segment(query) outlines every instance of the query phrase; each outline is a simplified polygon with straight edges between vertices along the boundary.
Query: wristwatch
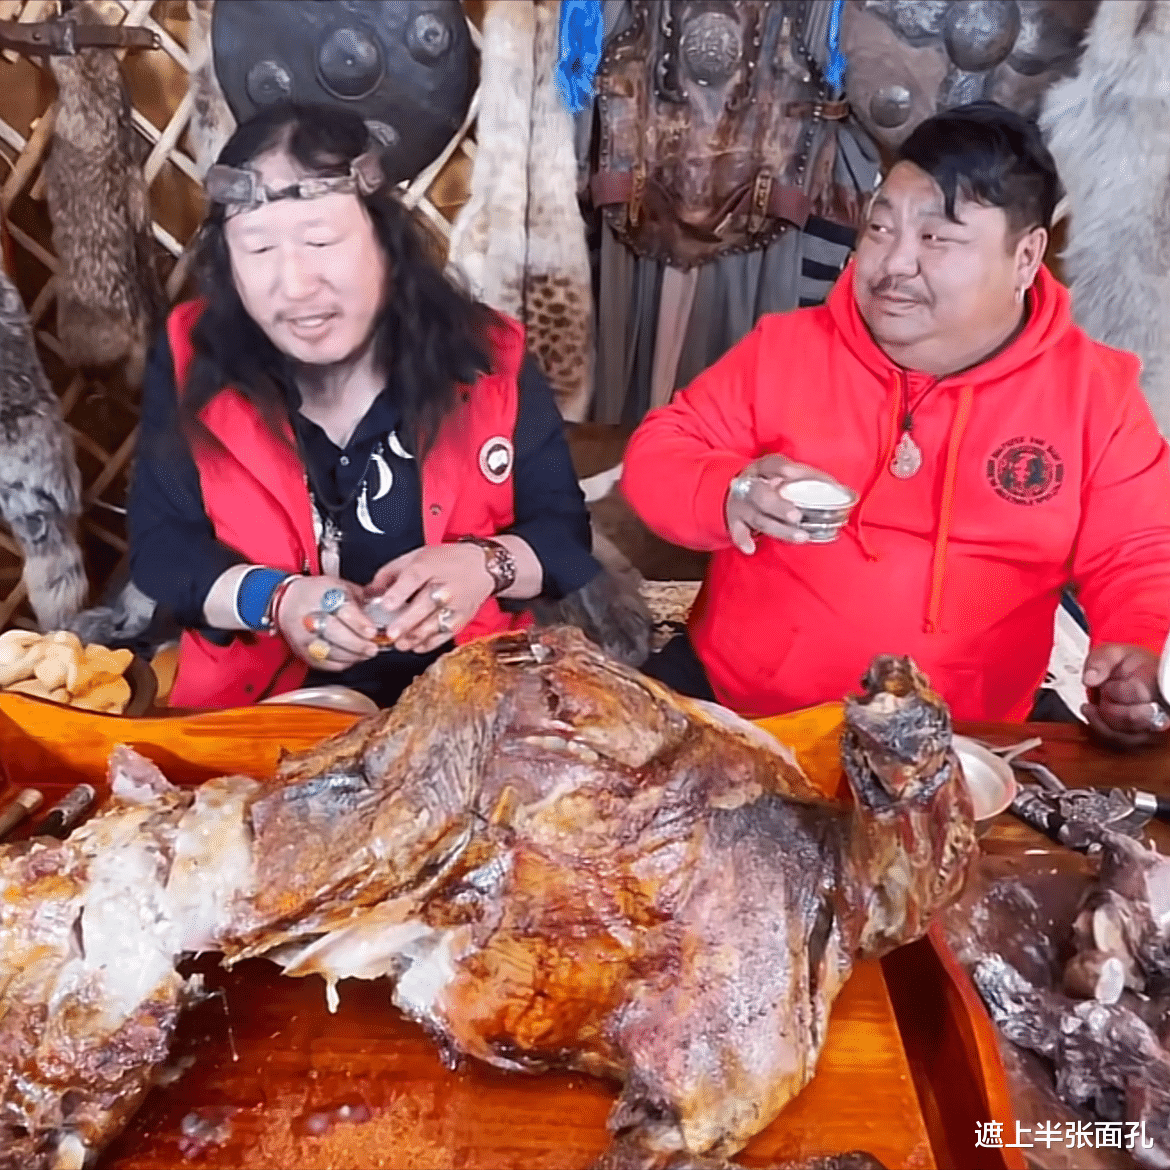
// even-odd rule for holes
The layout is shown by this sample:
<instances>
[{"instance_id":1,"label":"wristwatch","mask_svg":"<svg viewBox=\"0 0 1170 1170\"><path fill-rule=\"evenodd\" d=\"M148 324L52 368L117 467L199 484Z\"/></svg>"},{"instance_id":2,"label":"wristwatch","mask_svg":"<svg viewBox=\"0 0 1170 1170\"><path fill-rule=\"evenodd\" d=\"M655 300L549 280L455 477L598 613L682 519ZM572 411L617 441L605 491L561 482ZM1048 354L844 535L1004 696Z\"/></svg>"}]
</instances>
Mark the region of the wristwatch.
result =
<instances>
[{"instance_id":1,"label":"wristwatch","mask_svg":"<svg viewBox=\"0 0 1170 1170\"><path fill-rule=\"evenodd\" d=\"M516 579L516 567L513 557L506 547L498 541L474 536L461 537L459 542L475 544L483 550L485 558L485 566L494 583L492 596L498 596L512 586Z\"/></svg>"}]
</instances>

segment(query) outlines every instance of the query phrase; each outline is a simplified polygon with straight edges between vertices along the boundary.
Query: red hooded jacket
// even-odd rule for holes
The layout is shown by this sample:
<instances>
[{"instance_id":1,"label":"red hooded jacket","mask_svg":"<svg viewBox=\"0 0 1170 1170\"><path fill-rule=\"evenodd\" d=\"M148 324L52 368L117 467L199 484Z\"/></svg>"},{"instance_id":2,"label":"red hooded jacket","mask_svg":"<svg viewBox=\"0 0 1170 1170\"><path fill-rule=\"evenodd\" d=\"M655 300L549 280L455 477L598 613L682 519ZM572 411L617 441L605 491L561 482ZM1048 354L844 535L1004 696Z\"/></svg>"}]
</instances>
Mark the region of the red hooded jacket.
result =
<instances>
[{"instance_id":1,"label":"red hooded jacket","mask_svg":"<svg viewBox=\"0 0 1170 1170\"><path fill-rule=\"evenodd\" d=\"M622 487L633 508L652 529L670 541L715 554L689 622L692 641L720 701L751 718L781 713L851 694L875 653L911 654L961 719L1025 718L1050 660L1055 612L1063 586L1075 582L1096 642L1134 643L1159 652L1170 626L1170 455L1139 388L1137 358L1093 342L1071 321L1068 292L1043 268L1031 292L1031 317L1011 346L981 366L941 380L895 366L871 338L854 301L852 266L841 276L825 306L763 318L749 335L666 406L648 415L627 446ZM769 452L819 467L862 496L842 537L829 545L795 545L759 536L755 555L746 556L731 545L723 513L730 481L746 464ZM906 389L924 465L910 480L896 479L889 470Z\"/></svg>"},{"instance_id":2,"label":"red hooded jacket","mask_svg":"<svg viewBox=\"0 0 1170 1170\"><path fill-rule=\"evenodd\" d=\"M288 442L280 442L246 398L227 388L208 403L200 417L223 449L198 444L193 452L206 509L219 541L239 551L251 562L294 572L321 572L305 473L289 431ZM430 545L467 535L492 536L514 523L514 501L511 475L494 484L481 469L482 457L495 440L513 440L518 406L518 375L524 354L524 332L516 322L501 317L492 338L496 371L471 386L454 412L445 420L436 441L421 466L424 537ZM176 678L168 701L175 707L229 707L246 705L299 687L308 670L276 633L242 635L223 648L189 630L182 635ZM167 327L180 394L193 353L190 333L202 309L199 302L186 302L172 311ZM455 639L460 645L486 634L531 624L531 614L509 615L490 597Z\"/></svg>"}]
</instances>

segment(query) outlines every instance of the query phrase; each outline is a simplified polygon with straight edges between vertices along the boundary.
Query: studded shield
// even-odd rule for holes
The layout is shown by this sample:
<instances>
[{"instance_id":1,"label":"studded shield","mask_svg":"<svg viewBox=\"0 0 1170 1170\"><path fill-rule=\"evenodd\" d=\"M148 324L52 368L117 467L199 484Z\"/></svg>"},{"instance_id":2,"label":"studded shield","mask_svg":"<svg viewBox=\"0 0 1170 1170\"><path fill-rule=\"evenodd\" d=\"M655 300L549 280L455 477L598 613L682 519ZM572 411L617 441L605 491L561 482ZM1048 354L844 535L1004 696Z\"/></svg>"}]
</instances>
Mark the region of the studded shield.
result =
<instances>
[{"instance_id":1,"label":"studded shield","mask_svg":"<svg viewBox=\"0 0 1170 1170\"><path fill-rule=\"evenodd\" d=\"M462 123L471 98L473 49L459 0L412 0L400 4L354 0L217 0L213 11L212 41L216 73L235 118L242 122L263 107L284 100L337 104L356 111L365 119L384 150L383 163L391 183L416 177L443 149Z\"/></svg>"}]
</instances>

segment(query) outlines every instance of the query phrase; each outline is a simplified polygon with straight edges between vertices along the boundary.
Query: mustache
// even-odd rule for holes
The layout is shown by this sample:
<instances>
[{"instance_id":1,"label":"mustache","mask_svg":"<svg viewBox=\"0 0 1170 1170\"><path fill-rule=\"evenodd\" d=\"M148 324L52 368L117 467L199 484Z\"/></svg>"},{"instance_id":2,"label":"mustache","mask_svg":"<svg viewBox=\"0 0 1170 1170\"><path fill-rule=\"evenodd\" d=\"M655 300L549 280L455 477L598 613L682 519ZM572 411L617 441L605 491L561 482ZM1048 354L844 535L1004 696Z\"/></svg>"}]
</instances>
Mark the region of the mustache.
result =
<instances>
[{"instance_id":1,"label":"mustache","mask_svg":"<svg viewBox=\"0 0 1170 1170\"><path fill-rule=\"evenodd\" d=\"M871 282L869 287L872 296L887 296L891 295L921 303L925 303L925 298L906 285L900 284L898 280L888 275L875 282Z\"/></svg>"}]
</instances>

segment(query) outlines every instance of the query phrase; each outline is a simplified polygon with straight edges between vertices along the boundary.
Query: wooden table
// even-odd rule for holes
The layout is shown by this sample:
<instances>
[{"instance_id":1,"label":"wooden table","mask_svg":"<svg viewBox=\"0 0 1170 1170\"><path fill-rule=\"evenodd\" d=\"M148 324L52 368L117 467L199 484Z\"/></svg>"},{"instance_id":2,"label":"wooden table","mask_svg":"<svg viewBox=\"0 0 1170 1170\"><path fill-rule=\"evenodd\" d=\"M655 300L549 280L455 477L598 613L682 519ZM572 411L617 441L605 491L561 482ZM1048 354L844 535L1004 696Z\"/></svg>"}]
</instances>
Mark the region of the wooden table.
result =
<instances>
[{"instance_id":1,"label":"wooden table","mask_svg":"<svg viewBox=\"0 0 1170 1170\"><path fill-rule=\"evenodd\" d=\"M1026 757L1046 765L1069 787L1133 787L1170 797L1170 737L1164 736L1154 745L1137 749L1118 749L1106 746L1092 738L1082 726L1069 724L1034 724L1010 725L983 723L967 723L956 728L960 733L997 745L1016 743L1035 736L1043 740L1043 746ZM985 850L997 852L1028 849L1057 850L1063 848L1009 814L999 816L982 840ZM1170 825L1152 821L1148 831L1161 851L1170 852Z\"/></svg>"},{"instance_id":2,"label":"wooden table","mask_svg":"<svg viewBox=\"0 0 1170 1170\"><path fill-rule=\"evenodd\" d=\"M192 1153L204 1167L282 1167L312 1151L330 1167L445 1166L456 1152L463 1166L584 1166L605 1142L604 1117L615 1093L608 1087L582 1077L521 1078L474 1066L452 1075L441 1070L431 1041L386 1008L386 987L354 983L335 1018L323 1013L320 987L312 981L283 980L259 960L235 974L213 976L226 995L197 1009L184 1027L182 1054L200 1057L173 1088L157 1092L104 1163L113 1170L150 1170L179 1164ZM975 1150L975 1121L1002 1120L1011 1133L1012 1107L990 1024L967 981L935 939L902 948L882 964L906 1055L887 1035L894 1018L875 967L864 964L841 998L817 1079L743 1157L747 1166L864 1143L893 1165L1023 1170L1020 1152ZM177 781L191 783L230 771L269 773L282 743L315 741L351 722L333 713L282 708L211 714L194 719L123 720L85 715L19 696L0 696L0 724L21 729L3 737L4 762L12 780L40 777L47 795L100 772L114 743L139 745ZM1038 735L1045 743L1035 754L1069 785L1130 785L1170 793L1170 744L1123 753L1097 745L1076 725L968 725L960 732L1001 745ZM1061 848L1005 814L983 839L989 851ZM234 1139L209 1147L181 1141L181 1120L194 1113L214 1127L222 1120ZM339 1112L347 1104L359 1110L361 1125L350 1124ZM350 1147L348 1159L330 1139ZM1156 832L1170 846L1164 826Z\"/></svg>"}]
</instances>

